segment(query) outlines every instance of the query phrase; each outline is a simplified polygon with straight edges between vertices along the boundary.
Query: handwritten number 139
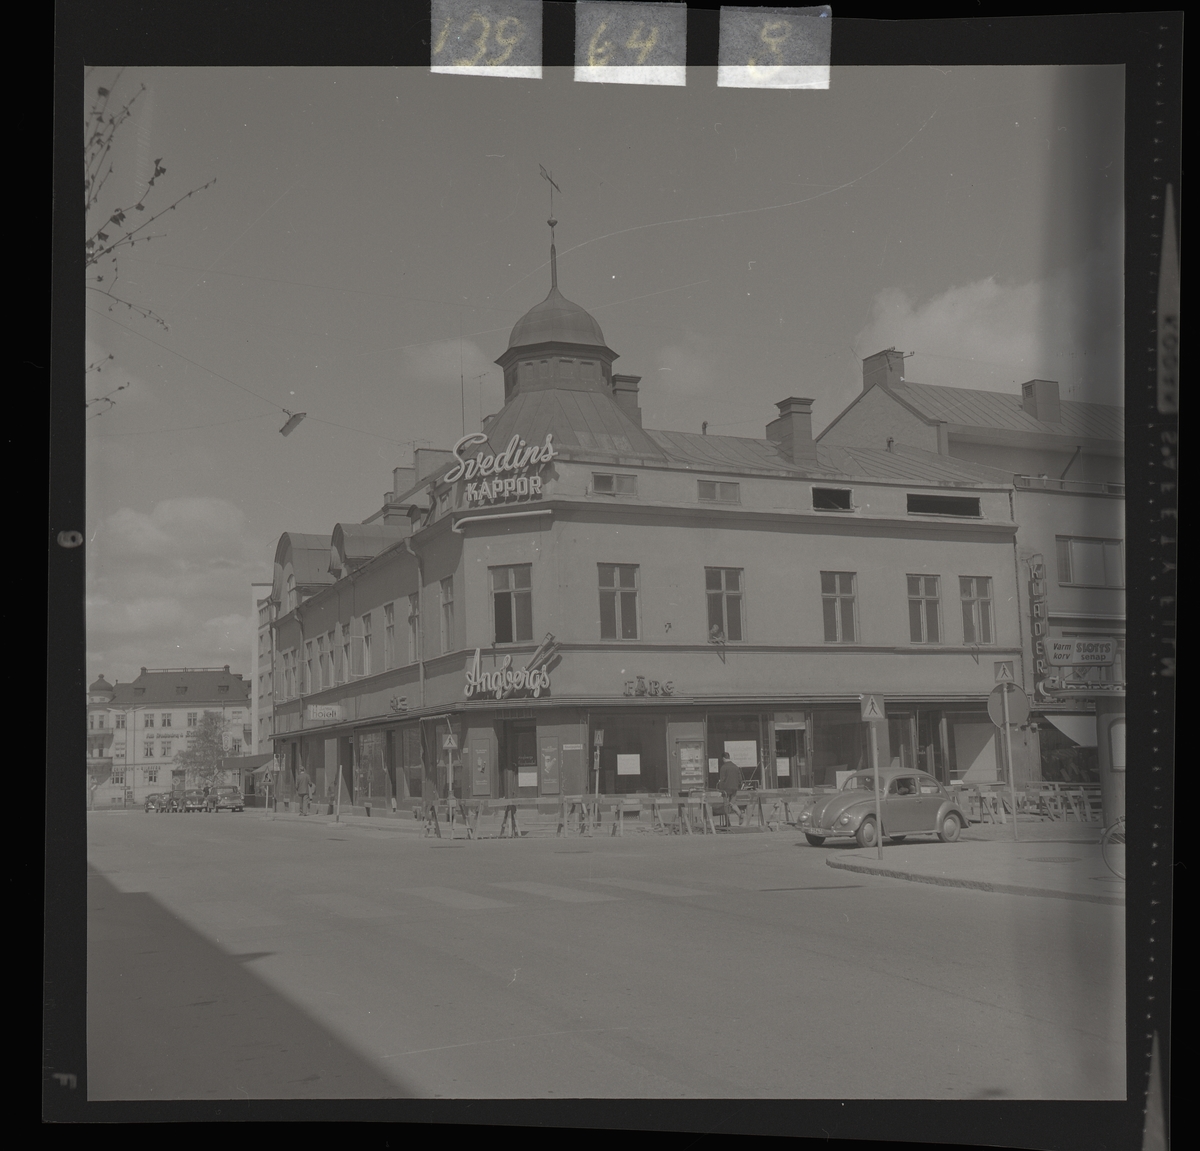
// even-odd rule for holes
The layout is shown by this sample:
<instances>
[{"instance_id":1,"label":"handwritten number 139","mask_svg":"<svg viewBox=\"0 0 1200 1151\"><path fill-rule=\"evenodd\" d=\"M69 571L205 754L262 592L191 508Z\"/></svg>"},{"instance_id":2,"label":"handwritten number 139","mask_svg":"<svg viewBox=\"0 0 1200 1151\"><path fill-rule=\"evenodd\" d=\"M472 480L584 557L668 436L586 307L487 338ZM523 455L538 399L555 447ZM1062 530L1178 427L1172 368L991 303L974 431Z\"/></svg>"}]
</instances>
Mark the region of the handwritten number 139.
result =
<instances>
[{"instance_id":1,"label":"handwritten number 139","mask_svg":"<svg viewBox=\"0 0 1200 1151\"><path fill-rule=\"evenodd\" d=\"M519 19L508 15L497 21L494 30L490 20L480 12L475 12L457 29L461 33L467 33L477 26L482 30L474 45L475 53L473 57L453 60L453 65L459 67L470 67L480 64L487 52L489 36L493 36L496 45L503 49L500 55L485 62L486 66L498 66L507 61L516 45L523 39L524 33ZM433 48L433 56L437 56L444 52L452 20L447 18Z\"/></svg>"}]
</instances>

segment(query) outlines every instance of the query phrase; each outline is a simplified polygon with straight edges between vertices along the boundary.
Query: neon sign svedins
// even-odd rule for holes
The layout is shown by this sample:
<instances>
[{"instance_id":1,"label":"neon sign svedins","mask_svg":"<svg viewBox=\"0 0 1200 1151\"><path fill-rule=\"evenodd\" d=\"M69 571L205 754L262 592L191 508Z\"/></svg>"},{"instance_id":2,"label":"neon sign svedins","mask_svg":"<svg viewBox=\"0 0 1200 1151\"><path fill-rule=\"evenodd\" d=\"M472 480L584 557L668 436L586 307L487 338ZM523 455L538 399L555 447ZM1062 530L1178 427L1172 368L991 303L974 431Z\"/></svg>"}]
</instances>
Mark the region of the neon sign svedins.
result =
<instances>
[{"instance_id":1,"label":"neon sign svedins","mask_svg":"<svg viewBox=\"0 0 1200 1151\"><path fill-rule=\"evenodd\" d=\"M550 687L550 673L543 668L512 669L513 658L511 654L506 655L500 667L492 672L483 671L481 665L481 651L477 647L472 663L465 676L464 695L469 698L477 692L487 692L499 700L509 691L527 691L536 699L542 691Z\"/></svg>"},{"instance_id":2,"label":"neon sign svedins","mask_svg":"<svg viewBox=\"0 0 1200 1151\"><path fill-rule=\"evenodd\" d=\"M481 452L468 459L463 455L470 446L488 443L486 433L478 432L463 437L452 447L458 462L443 477L446 482L464 481L464 501L467 505L492 502L513 497L539 497L542 493L542 479L536 472L545 464L558 456L553 444L552 433L548 433L543 444L527 446L525 441L515 434L505 449L494 455Z\"/></svg>"}]
</instances>

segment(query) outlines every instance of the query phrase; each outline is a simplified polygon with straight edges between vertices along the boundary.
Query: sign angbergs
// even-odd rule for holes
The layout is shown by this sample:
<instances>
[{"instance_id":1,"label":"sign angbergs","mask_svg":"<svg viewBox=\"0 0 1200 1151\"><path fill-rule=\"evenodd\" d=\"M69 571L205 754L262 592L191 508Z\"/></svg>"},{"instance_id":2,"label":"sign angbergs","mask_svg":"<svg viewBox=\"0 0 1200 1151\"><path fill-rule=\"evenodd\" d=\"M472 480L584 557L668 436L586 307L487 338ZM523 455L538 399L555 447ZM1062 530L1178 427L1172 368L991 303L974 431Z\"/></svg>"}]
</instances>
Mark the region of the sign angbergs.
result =
<instances>
[{"instance_id":1,"label":"sign angbergs","mask_svg":"<svg viewBox=\"0 0 1200 1151\"><path fill-rule=\"evenodd\" d=\"M515 434L505 449L494 455L481 452L467 459L465 453L471 446L488 443L486 433L470 433L457 441L452 450L458 461L443 477L449 483L464 481L464 504L468 506L492 503L512 498L540 497L542 493L542 479L538 473L543 466L557 456L553 443L552 433L548 433L543 444L527 446L525 441Z\"/></svg>"},{"instance_id":2,"label":"sign angbergs","mask_svg":"<svg viewBox=\"0 0 1200 1151\"><path fill-rule=\"evenodd\" d=\"M527 691L535 698L539 697L543 689L550 689L550 673L544 668L534 668L512 669L513 658L511 654L505 656L499 668L490 672L481 669L481 651L477 647L471 666L465 676L464 695L469 698L477 692L491 694L498 700L510 692Z\"/></svg>"}]
</instances>

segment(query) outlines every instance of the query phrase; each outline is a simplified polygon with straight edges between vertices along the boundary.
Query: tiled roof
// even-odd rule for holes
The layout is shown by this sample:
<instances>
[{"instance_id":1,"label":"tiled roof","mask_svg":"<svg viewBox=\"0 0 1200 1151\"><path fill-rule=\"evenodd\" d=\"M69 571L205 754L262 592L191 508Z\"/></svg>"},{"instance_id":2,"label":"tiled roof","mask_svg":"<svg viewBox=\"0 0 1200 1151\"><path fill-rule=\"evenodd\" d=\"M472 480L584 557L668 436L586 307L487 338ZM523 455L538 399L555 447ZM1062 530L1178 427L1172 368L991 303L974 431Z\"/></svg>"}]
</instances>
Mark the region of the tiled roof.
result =
<instances>
[{"instance_id":1,"label":"tiled roof","mask_svg":"<svg viewBox=\"0 0 1200 1151\"><path fill-rule=\"evenodd\" d=\"M224 670L181 670L177 671L146 671L129 683L116 683L113 688L114 695L113 704L130 706L147 705L175 707L249 703L251 684L235 674ZM227 691L218 691L221 685L227 686ZM186 687L186 692L177 691L181 687Z\"/></svg>"},{"instance_id":2,"label":"tiled roof","mask_svg":"<svg viewBox=\"0 0 1200 1151\"><path fill-rule=\"evenodd\" d=\"M1053 423L1037 419L1022 409L1022 395L927 384L905 381L887 388L930 420L971 427L1121 441L1124 437L1124 409L1117 406L1069 400L1060 400L1060 421Z\"/></svg>"},{"instance_id":3,"label":"tiled roof","mask_svg":"<svg viewBox=\"0 0 1200 1151\"><path fill-rule=\"evenodd\" d=\"M493 451L504 450L514 433L531 444L544 442L547 433L553 433L555 447L582 449L586 452L665 461L665 453L651 436L622 411L609 394L596 391L555 388L518 394L504 407L488 430L488 439Z\"/></svg>"}]
</instances>

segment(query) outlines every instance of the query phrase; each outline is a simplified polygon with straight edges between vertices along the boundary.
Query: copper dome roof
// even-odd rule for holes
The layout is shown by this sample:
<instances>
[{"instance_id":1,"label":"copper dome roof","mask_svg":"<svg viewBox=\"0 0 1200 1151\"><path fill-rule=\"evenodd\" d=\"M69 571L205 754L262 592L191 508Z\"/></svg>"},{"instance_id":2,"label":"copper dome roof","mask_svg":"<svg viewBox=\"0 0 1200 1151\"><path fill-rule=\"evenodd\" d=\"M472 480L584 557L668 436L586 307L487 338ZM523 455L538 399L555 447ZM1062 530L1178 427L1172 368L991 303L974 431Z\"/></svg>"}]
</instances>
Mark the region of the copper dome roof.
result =
<instances>
[{"instance_id":1,"label":"copper dome roof","mask_svg":"<svg viewBox=\"0 0 1200 1151\"><path fill-rule=\"evenodd\" d=\"M508 347L513 348L548 343L569 343L605 347L605 340L599 324L586 310L565 298L554 284L545 300L531 308L515 325L510 336Z\"/></svg>"}]
</instances>

